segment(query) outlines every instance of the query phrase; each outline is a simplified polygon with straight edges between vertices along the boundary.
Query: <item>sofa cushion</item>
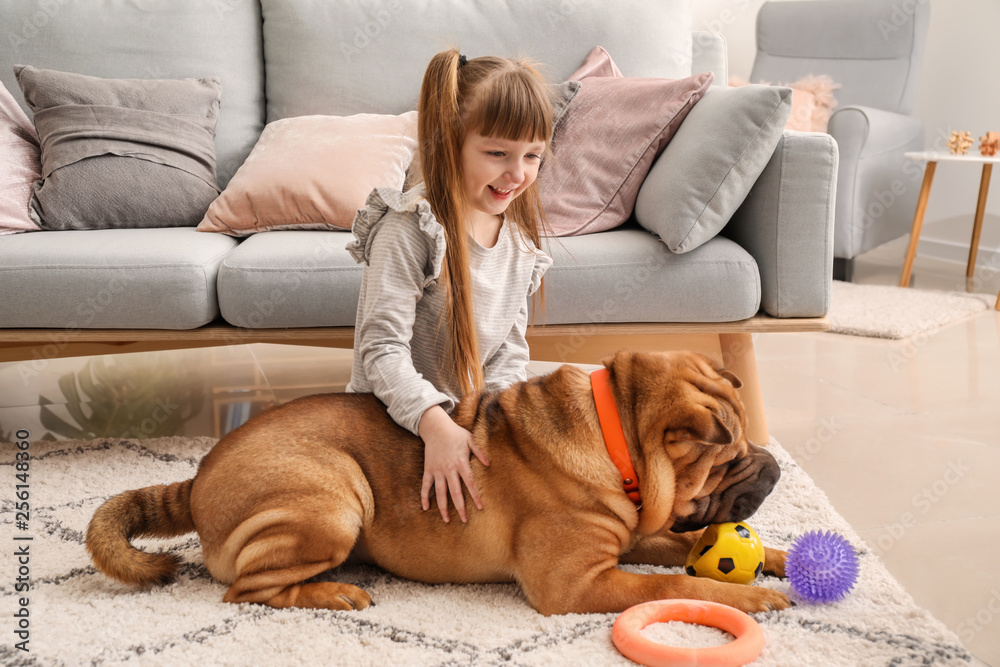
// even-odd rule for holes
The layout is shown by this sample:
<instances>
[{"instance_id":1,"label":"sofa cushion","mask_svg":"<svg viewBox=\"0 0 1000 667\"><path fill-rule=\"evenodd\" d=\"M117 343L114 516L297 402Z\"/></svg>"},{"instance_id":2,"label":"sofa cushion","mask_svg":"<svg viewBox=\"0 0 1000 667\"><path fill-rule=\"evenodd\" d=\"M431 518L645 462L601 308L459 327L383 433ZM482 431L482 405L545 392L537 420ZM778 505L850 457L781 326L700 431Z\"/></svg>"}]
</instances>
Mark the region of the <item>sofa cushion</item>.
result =
<instances>
[{"instance_id":1,"label":"sofa cushion","mask_svg":"<svg viewBox=\"0 0 1000 667\"><path fill-rule=\"evenodd\" d=\"M28 204L32 185L40 176L40 151L37 134L31 122L4 86L0 82L0 235L26 231L37 231L39 226L28 216Z\"/></svg>"},{"instance_id":2,"label":"sofa cushion","mask_svg":"<svg viewBox=\"0 0 1000 667\"><path fill-rule=\"evenodd\" d=\"M760 302L760 280L756 264L747 252L731 240L719 236L692 253L674 255L656 237L634 226L597 234L548 240L545 248L556 260L545 276L545 313L535 323L548 324L620 322L720 322L744 319L757 313ZM266 328L325 326L354 326L363 267L351 258L344 246L354 238L346 232L275 232L250 237L226 257L219 274L220 309L225 320L239 327Z\"/></svg>"},{"instance_id":3,"label":"sofa cushion","mask_svg":"<svg viewBox=\"0 0 1000 667\"><path fill-rule=\"evenodd\" d=\"M415 108L425 68L434 54L453 46L469 57L488 55L511 56L523 55L544 64L544 74L550 82L565 81L597 43L606 47L616 58L626 76L680 78L691 75L692 46L690 0L621 0L606 8L600 3L581 3L570 0L511 0L504 2L469 2L465 0L428 0L416 3L393 0L384 3L322 2L315 0L265 0L261 1L266 58L267 120L310 114L401 113Z\"/></svg>"},{"instance_id":4,"label":"sofa cushion","mask_svg":"<svg viewBox=\"0 0 1000 667\"><path fill-rule=\"evenodd\" d=\"M0 328L51 328L71 331L90 328L191 329L209 323L217 317L216 277L223 258L238 242L228 236L198 233L195 228L167 228L163 229L128 229L73 231L47 231L6 237L0 245L0 282L4 287L4 297L0 302Z\"/></svg>"},{"instance_id":5,"label":"sofa cushion","mask_svg":"<svg viewBox=\"0 0 1000 667\"><path fill-rule=\"evenodd\" d=\"M695 251L681 255L672 253L654 236L639 228L626 226L599 234L551 239L543 247L555 260L545 276L545 310L543 319L536 319L536 324L655 322L722 322L742 320L755 315L760 307L761 292L758 268L753 258L736 243L723 237L714 238Z\"/></svg>"},{"instance_id":6,"label":"sofa cushion","mask_svg":"<svg viewBox=\"0 0 1000 667\"><path fill-rule=\"evenodd\" d=\"M635 209L636 218L643 227L658 235L673 252L684 253L696 248L718 234L742 203L773 154L791 110L791 89L749 84L739 88L716 87L709 89L692 110L651 169L639 192Z\"/></svg>"},{"instance_id":7,"label":"sofa cushion","mask_svg":"<svg viewBox=\"0 0 1000 667\"><path fill-rule=\"evenodd\" d=\"M0 79L20 103L20 94L10 66L18 62L38 67L108 78L146 78L167 79L219 77L223 86L223 99L216 136L218 181L223 188L250 151L263 128L264 99L263 52L259 2L187 0L144 0L140 2L123 2L119 0L59 0L55 2L0 2L0 24L4 30L0 45Z\"/></svg>"},{"instance_id":8,"label":"sofa cushion","mask_svg":"<svg viewBox=\"0 0 1000 667\"><path fill-rule=\"evenodd\" d=\"M220 83L217 78L170 80L132 79L109 79L16 65L15 73L26 100L33 112L41 146L42 179L34 184L28 212L43 230L196 226L210 204L220 193L216 184L214 133L219 111Z\"/></svg>"},{"instance_id":9,"label":"sofa cushion","mask_svg":"<svg viewBox=\"0 0 1000 667\"><path fill-rule=\"evenodd\" d=\"M249 328L312 327L321 326L354 326L361 284L362 268L348 253L345 246L355 238L347 231L273 231L248 237L226 257L220 269L218 288L220 310L223 318L233 325Z\"/></svg>"},{"instance_id":10,"label":"sofa cushion","mask_svg":"<svg viewBox=\"0 0 1000 667\"><path fill-rule=\"evenodd\" d=\"M581 67L569 77L580 82L580 87L555 131L553 139L553 157L539 175L539 191L551 229L558 237L598 232L616 227L627 221L632 214L637 194L653 162L666 146L687 114L712 83L713 75L709 73L678 79L623 77L607 50L595 46Z\"/></svg>"},{"instance_id":11,"label":"sofa cushion","mask_svg":"<svg viewBox=\"0 0 1000 667\"><path fill-rule=\"evenodd\" d=\"M375 187L403 188L406 173L417 149L416 110L398 116L367 114L348 116L306 116L279 120L268 124L253 150L220 197L210 205L197 229L241 236L277 229L350 229L357 210L364 208L367 197Z\"/></svg>"}]
</instances>

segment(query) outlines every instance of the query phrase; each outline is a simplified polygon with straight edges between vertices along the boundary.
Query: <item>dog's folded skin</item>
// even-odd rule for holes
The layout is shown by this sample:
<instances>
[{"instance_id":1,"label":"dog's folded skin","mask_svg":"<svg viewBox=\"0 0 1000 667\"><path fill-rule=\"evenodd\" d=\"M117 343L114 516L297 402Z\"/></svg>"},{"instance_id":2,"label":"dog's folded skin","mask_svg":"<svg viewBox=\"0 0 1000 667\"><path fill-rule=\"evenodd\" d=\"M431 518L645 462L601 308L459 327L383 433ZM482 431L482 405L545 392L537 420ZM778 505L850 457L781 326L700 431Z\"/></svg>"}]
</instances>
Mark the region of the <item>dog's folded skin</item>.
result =
<instances>
[{"instance_id":1,"label":"dog's folded skin","mask_svg":"<svg viewBox=\"0 0 1000 667\"><path fill-rule=\"evenodd\" d=\"M619 570L619 562L679 566L707 523L742 520L754 512L778 479L779 469L771 454L745 440L745 415L735 391L740 381L706 358L692 353L631 354L623 351L605 362L642 494L641 510L628 499L604 443L587 374L571 365L496 393L471 394L456 407L455 421L471 430L491 461L489 469L471 460L485 509L470 511L469 521L444 523L436 509L422 511L418 497L424 462L422 441L395 424L373 395L330 394L302 398L266 412L224 437L205 457L193 482L131 491L111 499L93 516L86 543L100 571L127 583L145 585L171 580L177 559L137 551L128 542L135 535L177 535L197 529L207 568L216 579L230 586L224 601L332 609L364 609L372 599L357 586L334 582L302 582L353 557L370 561L399 576L430 583L519 582L532 606L543 614L617 612L644 601L667 598L694 598L720 602L751 612L788 608L790 601L778 591L679 575L637 574ZM765 569L783 576L784 552L767 549Z\"/></svg>"}]
</instances>

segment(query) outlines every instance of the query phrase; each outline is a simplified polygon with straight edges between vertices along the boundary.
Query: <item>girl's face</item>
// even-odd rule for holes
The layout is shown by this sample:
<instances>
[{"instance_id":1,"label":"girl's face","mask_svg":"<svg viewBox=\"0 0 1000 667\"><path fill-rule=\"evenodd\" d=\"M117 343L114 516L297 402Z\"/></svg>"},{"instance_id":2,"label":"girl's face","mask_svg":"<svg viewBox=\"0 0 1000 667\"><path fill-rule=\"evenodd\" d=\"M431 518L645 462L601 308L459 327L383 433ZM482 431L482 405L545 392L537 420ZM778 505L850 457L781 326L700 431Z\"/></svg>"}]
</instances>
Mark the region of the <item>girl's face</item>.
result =
<instances>
[{"instance_id":1,"label":"girl's face","mask_svg":"<svg viewBox=\"0 0 1000 667\"><path fill-rule=\"evenodd\" d=\"M484 214L495 216L502 214L513 200L527 189L536 179L546 145L544 141L525 142L468 134L462 147L462 165L465 194L471 208L470 215Z\"/></svg>"}]
</instances>

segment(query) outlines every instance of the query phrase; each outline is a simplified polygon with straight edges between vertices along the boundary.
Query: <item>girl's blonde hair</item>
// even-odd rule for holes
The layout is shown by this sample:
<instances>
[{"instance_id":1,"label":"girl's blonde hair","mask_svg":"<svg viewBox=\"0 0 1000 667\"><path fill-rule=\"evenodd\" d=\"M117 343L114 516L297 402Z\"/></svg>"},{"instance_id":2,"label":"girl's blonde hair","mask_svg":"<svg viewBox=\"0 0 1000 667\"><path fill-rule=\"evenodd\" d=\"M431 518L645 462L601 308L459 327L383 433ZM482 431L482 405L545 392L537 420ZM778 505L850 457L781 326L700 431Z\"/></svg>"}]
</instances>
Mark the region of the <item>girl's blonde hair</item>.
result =
<instances>
[{"instance_id":1,"label":"girl's blonde hair","mask_svg":"<svg viewBox=\"0 0 1000 667\"><path fill-rule=\"evenodd\" d=\"M462 145L469 133L517 141L545 141L545 155L550 151L553 126L552 102L545 82L535 68L525 61L489 56L467 60L452 48L435 55L427 67L421 89L418 111L419 158L428 201L434 214L444 228L447 248L440 284L445 287L446 314L453 367L463 394L484 387L484 375L479 355L472 300L466 223L467 211L461 162ZM522 235L539 247L546 224L536 181L509 205L505 214Z\"/></svg>"}]
</instances>

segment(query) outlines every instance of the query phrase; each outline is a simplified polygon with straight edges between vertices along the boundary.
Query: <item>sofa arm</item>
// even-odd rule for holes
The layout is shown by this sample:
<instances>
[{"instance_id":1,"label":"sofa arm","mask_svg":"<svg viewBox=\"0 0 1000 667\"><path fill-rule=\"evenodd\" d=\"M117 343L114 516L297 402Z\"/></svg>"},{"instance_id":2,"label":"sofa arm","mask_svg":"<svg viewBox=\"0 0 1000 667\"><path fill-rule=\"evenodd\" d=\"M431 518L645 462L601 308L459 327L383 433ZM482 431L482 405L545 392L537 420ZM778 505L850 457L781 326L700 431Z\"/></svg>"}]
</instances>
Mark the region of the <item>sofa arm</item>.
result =
<instances>
[{"instance_id":1,"label":"sofa arm","mask_svg":"<svg viewBox=\"0 0 1000 667\"><path fill-rule=\"evenodd\" d=\"M837 109L830 119L828 130L838 144L840 155L834 245L834 257L851 258L909 232L922 177L922 166L904 157L905 152L922 150L924 146L924 122L918 118L885 110L855 105Z\"/></svg>"},{"instance_id":2,"label":"sofa arm","mask_svg":"<svg viewBox=\"0 0 1000 667\"><path fill-rule=\"evenodd\" d=\"M728 79L728 66L727 45L723 34L707 31L694 31L692 35L692 74L698 74L710 70L715 76L714 85L727 85Z\"/></svg>"},{"instance_id":3,"label":"sofa arm","mask_svg":"<svg viewBox=\"0 0 1000 667\"><path fill-rule=\"evenodd\" d=\"M824 316L828 310L831 298L835 193L837 189L838 152L836 142L827 134L785 131L772 157L741 206L722 233L738 243L756 259L761 279L761 308L769 315L781 318Z\"/></svg>"}]
</instances>

